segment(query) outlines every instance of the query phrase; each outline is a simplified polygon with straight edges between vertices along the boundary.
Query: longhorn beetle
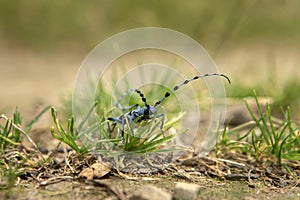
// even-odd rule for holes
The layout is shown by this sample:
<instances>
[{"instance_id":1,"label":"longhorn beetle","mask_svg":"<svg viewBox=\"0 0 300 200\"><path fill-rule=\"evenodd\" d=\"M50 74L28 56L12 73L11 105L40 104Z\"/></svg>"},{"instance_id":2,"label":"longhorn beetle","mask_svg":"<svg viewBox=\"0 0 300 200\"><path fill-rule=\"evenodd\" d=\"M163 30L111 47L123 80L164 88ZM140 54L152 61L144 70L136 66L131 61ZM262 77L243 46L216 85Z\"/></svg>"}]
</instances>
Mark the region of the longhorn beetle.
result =
<instances>
[{"instance_id":1,"label":"longhorn beetle","mask_svg":"<svg viewBox=\"0 0 300 200\"><path fill-rule=\"evenodd\" d=\"M194 76L193 78L189 79L188 79L177 85L170 90L166 92L162 98L157 101L154 105L149 105L145 96L140 90L136 89L130 89L121 95L115 105L120 109L124 111L129 110L132 108L136 108L120 116L115 118L112 117L106 118L110 121L112 121L112 129L109 124L108 122L109 131L112 132L117 124L121 124L121 136L122 144L124 144L124 130L125 124L126 122L131 124L132 123L136 120L138 121L137 122L145 121L151 119L155 116L157 118L161 118L161 122L160 129L163 136L164 136L163 125L164 127L164 115L163 113L157 114L157 108L165 99L171 95L171 93L177 91L181 86L185 85L194 80L210 76L222 76L226 78L229 83L231 83L230 79L225 75L223 74L214 73L210 74L206 74ZM122 107L120 103L121 99L131 92L136 92L141 98L144 104L144 107L142 107L138 104L133 105L125 107Z\"/></svg>"}]
</instances>

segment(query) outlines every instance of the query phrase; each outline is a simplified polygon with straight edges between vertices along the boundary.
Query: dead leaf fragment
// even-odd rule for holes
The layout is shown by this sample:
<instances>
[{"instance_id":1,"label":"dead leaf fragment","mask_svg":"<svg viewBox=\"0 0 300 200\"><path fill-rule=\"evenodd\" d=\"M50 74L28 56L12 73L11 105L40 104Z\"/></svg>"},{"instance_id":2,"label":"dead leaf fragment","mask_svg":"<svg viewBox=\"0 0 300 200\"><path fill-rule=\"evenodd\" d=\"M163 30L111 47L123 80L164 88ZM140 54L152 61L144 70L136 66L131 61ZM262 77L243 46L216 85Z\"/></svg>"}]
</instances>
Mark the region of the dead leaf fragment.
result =
<instances>
[{"instance_id":1,"label":"dead leaf fragment","mask_svg":"<svg viewBox=\"0 0 300 200\"><path fill-rule=\"evenodd\" d=\"M99 162L95 163L89 167L84 169L80 172L79 177L84 177L88 179L86 180L93 180L94 178L99 179L106 175L107 174L111 171L111 167L106 163L102 162Z\"/></svg>"}]
</instances>

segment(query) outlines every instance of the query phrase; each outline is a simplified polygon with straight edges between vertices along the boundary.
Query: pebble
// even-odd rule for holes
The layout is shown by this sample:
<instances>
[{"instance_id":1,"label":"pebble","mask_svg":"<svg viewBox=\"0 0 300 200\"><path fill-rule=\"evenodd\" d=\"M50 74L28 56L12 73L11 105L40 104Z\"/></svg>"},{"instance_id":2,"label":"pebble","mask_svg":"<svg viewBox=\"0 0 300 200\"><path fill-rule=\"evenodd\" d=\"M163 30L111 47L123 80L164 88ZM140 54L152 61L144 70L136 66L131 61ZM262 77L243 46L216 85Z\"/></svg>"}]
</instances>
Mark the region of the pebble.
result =
<instances>
[{"instance_id":1,"label":"pebble","mask_svg":"<svg viewBox=\"0 0 300 200\"><path fill-rule=\"evenodd\" d=\"M176 200L196 200L198 196L200 190L200 186L195 184L185 183L180 182L178 183L177 183L174 189L173 195L173 199Z\"/></svg>"},{"instance_id":2,"label":"pebble","mask_svg":"<svg viewBox=\"0 0 300 200\"><path fill-rule=\"evenodd\" d=\"M132 200L170 200L172 199L171 195L157 187L152 185L145 185L135 192L129 199Z\"/></svg>"}]
</instances>

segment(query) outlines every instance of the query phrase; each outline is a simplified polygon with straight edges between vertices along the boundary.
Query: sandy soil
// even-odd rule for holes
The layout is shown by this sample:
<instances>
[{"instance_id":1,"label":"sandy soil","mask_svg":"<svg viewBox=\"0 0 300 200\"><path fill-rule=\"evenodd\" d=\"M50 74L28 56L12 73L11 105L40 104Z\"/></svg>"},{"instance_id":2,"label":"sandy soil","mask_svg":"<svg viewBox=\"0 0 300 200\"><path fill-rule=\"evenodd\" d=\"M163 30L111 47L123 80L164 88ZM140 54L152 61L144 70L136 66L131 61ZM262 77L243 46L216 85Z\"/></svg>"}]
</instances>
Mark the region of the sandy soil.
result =
<instances>
[{"instance_id":1,"label":"sandy soil","mask_svg":"<svg viewBox=\"0 0 300 200\"><path fill-rule=\"evenodd\" d=\"M76 55L75 53L63 55L59 54L43 55L22 49L6 50L8 49L0 49L0 78L1 82L0 86L1 96L0 112L10 111L17 105L21 111L28 111L40 103L57 105L60 101L60 98L63 97L71 92L73 87L73 83L76 77L76 73L84 57Z\"/></svg>"},{"instance_id":2,"label":"sandy soil","mask_svg":"<svg viewBox=\"0 0 300 200\"><path fill-rule=\"evenodd\" d=\"M64 52L40 53L24 49L11 48L0 48L0 78L1 82L0 87L1 95L0 112L6 112L17 106L22 110L28 110L36 104L40 102L47 104L58 104L61 97L67 95L72 91L77 72L82 62L89 52L81 52L69 50L68 53ZM297 67L300 60L298 56L298 48L262 47L248 45L246 48L242 46L238 48L223 50L213 57L215 63L219 66L219 70L224 73L229 75L233 82L239 83L242 81L250 85L260 82L259 83L265 84L270 76L275 76L281 84L288 79L299 76L300 72Z\"/></svg>"}]
</instances>

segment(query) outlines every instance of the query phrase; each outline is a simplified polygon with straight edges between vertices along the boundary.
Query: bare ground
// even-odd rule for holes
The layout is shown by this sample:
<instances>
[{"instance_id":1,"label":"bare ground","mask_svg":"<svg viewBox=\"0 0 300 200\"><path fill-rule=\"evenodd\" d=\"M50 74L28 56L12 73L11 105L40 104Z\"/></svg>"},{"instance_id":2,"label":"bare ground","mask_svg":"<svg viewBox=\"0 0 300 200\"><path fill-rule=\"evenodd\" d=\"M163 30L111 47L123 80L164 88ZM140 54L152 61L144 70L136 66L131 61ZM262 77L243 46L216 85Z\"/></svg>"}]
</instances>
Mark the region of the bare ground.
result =
<instances>
[{"instance_id":1,"label":"bare ground","mask_svg":"<svg viewBox=\"0 0 300 200\"><path fill-rule=\"evenodd\" d=\"M71 151L68 153L62 153L58 154L49 161L35 168L31 168L24 170L21 176L17 179L16 186L12 188L8 188L0 191L0 196L3 199L80 199L84 198L89 199L126 199L143 186L150 184L155 186L171 194L177 182L193 183L199 185L201 189L197 199L299 199L300 193L299 183L300 165L296 162L288 162L287 164L291 170L296 176L292 176L284 168L278 167L265 157L265 160L257 161L247 156L235 152L224 155L218 155L223 159L219 159L212 153L204 158L193 158L179 161L163 166L155 173L149 170L126 172L119 171L113 168L109 170L108 174L97 178L87 179L79 173L88 168L95 162L100 163L92 156L79 157Z\"/></svg>"}]
</instances>

